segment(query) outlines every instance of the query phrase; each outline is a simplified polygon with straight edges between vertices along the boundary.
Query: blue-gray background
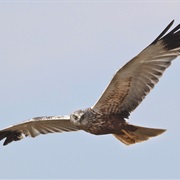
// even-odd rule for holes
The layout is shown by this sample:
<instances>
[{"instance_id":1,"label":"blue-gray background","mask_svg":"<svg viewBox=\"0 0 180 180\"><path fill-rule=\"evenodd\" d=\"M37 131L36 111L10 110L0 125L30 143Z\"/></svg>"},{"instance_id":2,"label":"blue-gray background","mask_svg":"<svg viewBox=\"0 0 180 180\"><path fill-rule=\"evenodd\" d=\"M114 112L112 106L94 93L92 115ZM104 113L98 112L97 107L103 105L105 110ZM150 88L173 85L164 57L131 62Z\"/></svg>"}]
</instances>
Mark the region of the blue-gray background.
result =
<instances>
[{"instance_id":1,"label":"blue-gray background","mask_svg":"<svg viewBox=\"0 0 180 180\"><path fill-rule=\"evenodd\" d=\"M106 2L100 1L66 1L62 2L52 1L43 2L39 1L29 2L24 1L10 2L0 2L0 129L36 116L53 115L66 115L77 109L92 106L97 100L111 79L116 70L122 66L155 39L171 20L175 19L175 27L180 21L180 2L136 2L130 1L124 2L110 1ZM130 123L151 127L167 128L169 130L164 134L143 143L127 147L110 135L104 136L96 136L83 132L43 135L34 139L30 138L3 147L1 142L0 153L0 178L52 178L180 178L180 109L179 105L180 95L180 58L178 58L166 72L156 87L130 117Z\"/></svg>"}]
</instances>

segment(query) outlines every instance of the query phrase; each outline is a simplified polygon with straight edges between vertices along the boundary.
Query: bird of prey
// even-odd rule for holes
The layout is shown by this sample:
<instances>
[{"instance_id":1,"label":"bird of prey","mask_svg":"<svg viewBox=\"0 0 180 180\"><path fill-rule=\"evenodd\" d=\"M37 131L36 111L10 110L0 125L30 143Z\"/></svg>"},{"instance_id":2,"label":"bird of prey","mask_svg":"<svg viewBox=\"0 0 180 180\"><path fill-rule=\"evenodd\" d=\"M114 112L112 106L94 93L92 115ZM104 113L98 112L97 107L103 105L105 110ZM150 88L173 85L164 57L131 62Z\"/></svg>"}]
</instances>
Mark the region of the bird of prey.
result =
<instances>
[{"instance_id":1,"label":"bird of prey","mask_svg":"<svg viewBox=\"0 0 180 180\"><path fill-rule=\"evenodd\" d=\"M27 136L35 137L41 134L45 134L59 132L66 132L83 130L89 133L97 135L112 134L124 144L129 145L147 140L164 132L166 130L138 126L127 123L127 119L132 111L140 104L145 97L159 80L163 73L170 65L172 60L173 60L180 55L180 23L168 33L167 32L173 24L174 19L153 42L136 56L116 72L110 83L94 106L82 110L78 110L67 116L51 116L37 117L6 128L0 131L0 140L6 138L3 145L7 145L13 141L17 141Z\"/></svg>"}]
</instances>

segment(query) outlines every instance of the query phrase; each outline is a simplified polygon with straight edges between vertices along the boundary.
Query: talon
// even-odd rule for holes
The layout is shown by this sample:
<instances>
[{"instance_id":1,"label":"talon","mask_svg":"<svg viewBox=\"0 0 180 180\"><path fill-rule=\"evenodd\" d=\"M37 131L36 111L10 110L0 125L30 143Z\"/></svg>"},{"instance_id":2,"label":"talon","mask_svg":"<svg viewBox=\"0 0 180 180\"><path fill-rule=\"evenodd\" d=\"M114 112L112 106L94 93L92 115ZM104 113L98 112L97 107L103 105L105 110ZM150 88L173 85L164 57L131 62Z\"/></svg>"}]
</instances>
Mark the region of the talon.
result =
<instances>
[{"instance_id":1,"label":"talon","mask_svg":"<svg viewBox=\"0 0 180 180\"><path fill-rule=\"evenodd\" d=\"M131 135L126 131L124 129L120 130L129 138L135 140L136 138L136 136L132 135Z\"/></svg>"}]
</instances>

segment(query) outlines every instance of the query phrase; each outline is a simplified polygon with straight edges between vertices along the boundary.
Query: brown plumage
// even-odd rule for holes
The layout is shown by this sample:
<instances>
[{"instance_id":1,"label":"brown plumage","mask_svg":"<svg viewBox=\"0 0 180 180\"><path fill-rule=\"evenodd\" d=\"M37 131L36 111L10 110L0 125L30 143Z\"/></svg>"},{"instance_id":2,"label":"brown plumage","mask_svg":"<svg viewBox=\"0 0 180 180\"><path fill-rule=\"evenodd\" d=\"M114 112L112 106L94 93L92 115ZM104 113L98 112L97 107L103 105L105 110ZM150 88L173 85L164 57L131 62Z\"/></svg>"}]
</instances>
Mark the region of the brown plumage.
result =
<instances>
[{"instance_id":1,"label":"brown plumage","mask_svg":"<svg viewBox=\"0 0 180 180\"><path fill-rule=\"evenodd\" d=\"M140 104L145 97L159 80L163 73L170 65L172 60L180 55L180 24L168 33L166 33L172 25L174 21L172 21L165 29L151 44L135 57L121 68L117 72L100 98L93 107L83 110L79 110L73 113L69 116L54 116L34 118L16 125L11 126L0 131L0 140L5 139L4 145L5 145L13 141L17 141L21 139L25 136L35 137L41 134L69 131L74 131L83 130L90 133L98 135L107 134L112 134L119 140L125 144L128 145L143 141L148 139L151 137L156 136L164 132L166 130L149 128L128 124L125 119L129 117L130 113Z\"/></svg>"}]
</instances>

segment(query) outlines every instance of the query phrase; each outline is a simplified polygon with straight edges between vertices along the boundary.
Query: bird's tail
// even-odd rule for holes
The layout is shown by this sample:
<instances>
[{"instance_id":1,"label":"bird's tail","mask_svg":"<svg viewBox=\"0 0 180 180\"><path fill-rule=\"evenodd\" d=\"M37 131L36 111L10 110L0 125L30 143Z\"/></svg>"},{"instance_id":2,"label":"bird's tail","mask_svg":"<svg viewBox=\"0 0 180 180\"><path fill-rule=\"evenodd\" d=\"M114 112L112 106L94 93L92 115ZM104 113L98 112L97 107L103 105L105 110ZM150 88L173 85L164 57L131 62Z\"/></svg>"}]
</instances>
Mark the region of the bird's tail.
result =
<instances>
[{"instance_id":1,"label":"bird's tail","mask_svg":"<svg viewBox=\"0 0 180 180\"><path fill-rule=\"evenodd\" d=\"M126 124L119 134L113 134L115 137L123 143L127 145L129 145L144 141L148 140L150 138L161 134L167 130L162 129L158 129L152 128L143 127L127 124Z\"/></svg>"}]
</instances>

